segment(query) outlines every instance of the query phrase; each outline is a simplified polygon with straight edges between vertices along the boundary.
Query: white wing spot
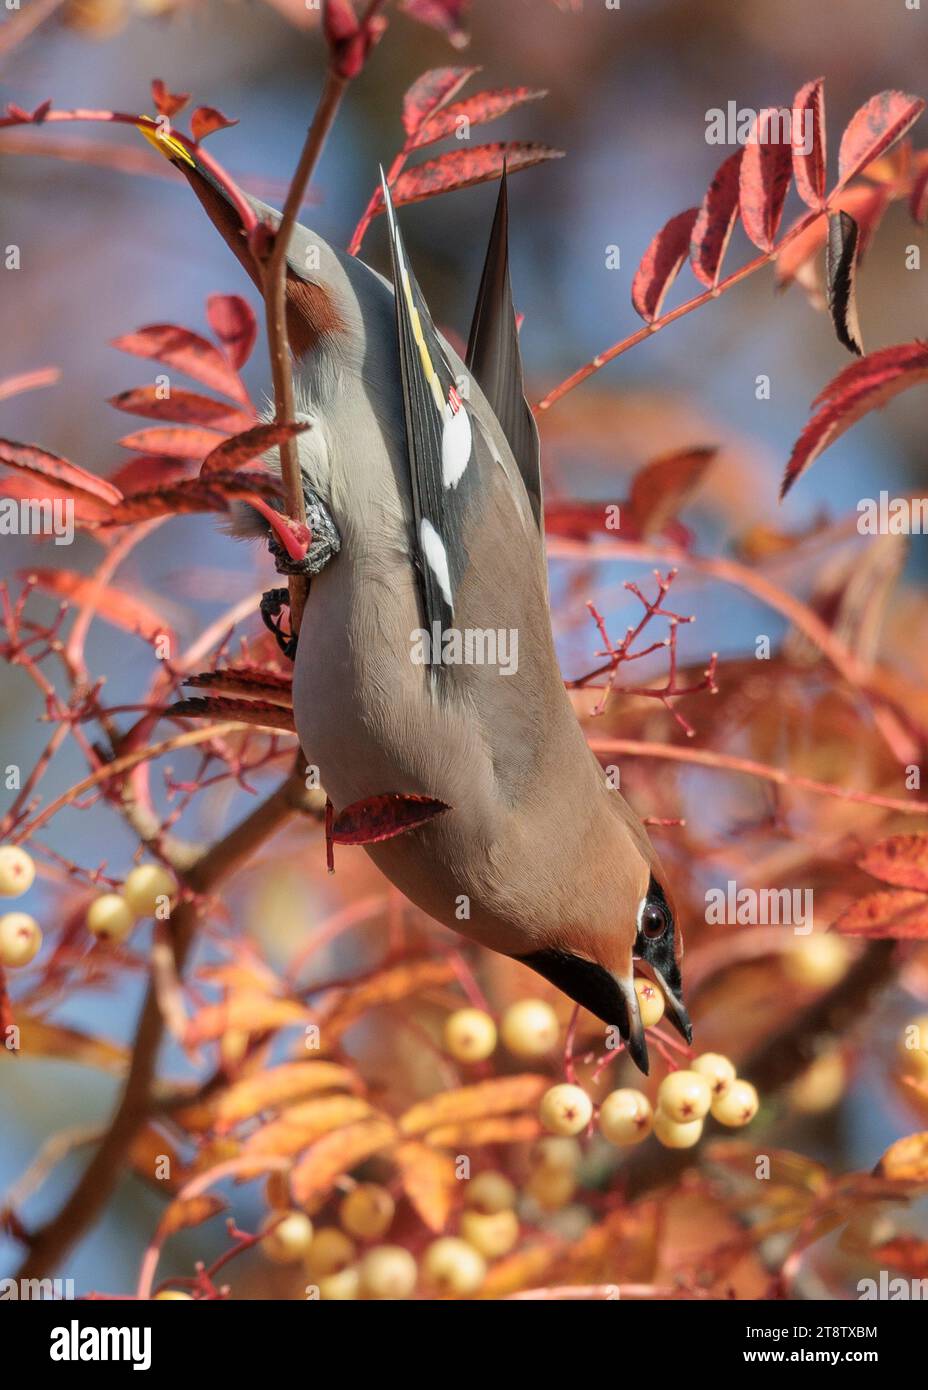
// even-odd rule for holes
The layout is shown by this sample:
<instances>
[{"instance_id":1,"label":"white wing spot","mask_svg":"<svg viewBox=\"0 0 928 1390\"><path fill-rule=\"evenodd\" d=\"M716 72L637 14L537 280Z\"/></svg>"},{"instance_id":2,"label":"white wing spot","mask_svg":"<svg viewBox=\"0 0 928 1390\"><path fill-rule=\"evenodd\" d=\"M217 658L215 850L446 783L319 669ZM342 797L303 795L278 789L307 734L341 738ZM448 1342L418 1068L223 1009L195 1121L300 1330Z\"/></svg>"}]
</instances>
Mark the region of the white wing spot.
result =
<instances>
[{"instance_id":1,"label":"white wing spot","mask_svg":"<svg viewBox=\"0 0 928 1390\"><path fill-rule=\"evenodd\" d=\"M444 544L435 528L427 518L423 517L420 522L420 543L422 552L429 567L437 580L449 608L453 608L450 577L447 555Z\"/></svg>"},{"instance_id":2,"label":"white wing spot","mask_svg":"<svg viewBox=\"0 0 928 1390\"><path fill-rule=\"evenodd\" d=\"M445 488L454 488L465 472L471 456L472 448L472 433L469 415L463 404L455 412L448 403L443 409L442 460L442 480Z\"/></svg>"}]
</instances>

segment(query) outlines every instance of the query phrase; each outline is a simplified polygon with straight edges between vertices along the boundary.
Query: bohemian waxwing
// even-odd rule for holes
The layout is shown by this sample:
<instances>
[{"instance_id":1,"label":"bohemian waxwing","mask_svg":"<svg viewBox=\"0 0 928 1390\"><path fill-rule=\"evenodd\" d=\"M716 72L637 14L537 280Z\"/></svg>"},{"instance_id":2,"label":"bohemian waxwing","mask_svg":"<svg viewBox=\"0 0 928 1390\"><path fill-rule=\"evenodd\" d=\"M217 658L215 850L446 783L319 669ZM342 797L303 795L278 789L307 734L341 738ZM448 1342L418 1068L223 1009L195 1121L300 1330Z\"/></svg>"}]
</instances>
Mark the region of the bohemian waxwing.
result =
<instances>
[{"instance_id":1,"label":"bohemian waxwing","mask_svg":"<svg viewBox=\"0 0 928 1390\"><path fill-rule=\"evenodd\" d=\"M298 439L312 539L304 569L313 576L294 661L294 713L303 751L316 764L335 810L388 792L434 798L451 808L424 825L365 848L387 878L437 921L534 969L608 1024L617 1026L639 1068L648 1072L648 1053L633 981L633 958L643 962L664 989L672 1020L688 1041L692 1031L681 995L681 940L666 879L644 827L590 752L558 670L548 604L538 437L525 394L508 267L506 178L502 181L465 362L437 331L406 256L388 187L383 185L392 260L392 282L298 224L288 246L287 307L298 417L312 424ZM257 285L261 280L233 201L200 160L165 146L165 152L188 179L211 219ZM242 194L272 227L280 214Z\"/></svg>"}]
</instances>

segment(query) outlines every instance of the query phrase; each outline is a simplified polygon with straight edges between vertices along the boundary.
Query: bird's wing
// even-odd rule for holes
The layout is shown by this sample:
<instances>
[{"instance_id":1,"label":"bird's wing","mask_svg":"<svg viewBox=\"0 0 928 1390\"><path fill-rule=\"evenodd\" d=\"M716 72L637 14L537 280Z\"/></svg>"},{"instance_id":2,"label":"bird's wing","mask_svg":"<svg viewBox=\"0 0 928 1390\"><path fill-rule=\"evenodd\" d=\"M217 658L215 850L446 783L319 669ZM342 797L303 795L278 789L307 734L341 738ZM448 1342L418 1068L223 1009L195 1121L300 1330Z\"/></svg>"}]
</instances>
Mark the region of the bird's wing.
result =
<instances>
[{"instance_id":1,"label":"bird's wing","mask_svg":"<svg viewBox=\"0 0 928 1390\"><path fill-rule=\"evenodd\" d=\"M455 596L469 562L466 538L483 501L487 469L493 465L487 448L479 446L480 425L467 400L468 382L457 380L408 261L386 179L382 180L390 236L400 365L417 551L422 578L426 623L430 632L435 621L445 627L454 620Z\"/></svg>"},{"instance_id":2,"label":"bird's wing","mask_svg":"<svg viewBox=\"0 0 928 1390\"><path fill-rule=\"evenodd\" d=\"M522 363L510 281L508 247L508 202L507 179L504 171L501 181L494 219L470 331L465 363L481 387L505 434L525 484L539 530L543 533L543 508L539 437L534 417L525 396Z\"/></svg>"}]
</instances>

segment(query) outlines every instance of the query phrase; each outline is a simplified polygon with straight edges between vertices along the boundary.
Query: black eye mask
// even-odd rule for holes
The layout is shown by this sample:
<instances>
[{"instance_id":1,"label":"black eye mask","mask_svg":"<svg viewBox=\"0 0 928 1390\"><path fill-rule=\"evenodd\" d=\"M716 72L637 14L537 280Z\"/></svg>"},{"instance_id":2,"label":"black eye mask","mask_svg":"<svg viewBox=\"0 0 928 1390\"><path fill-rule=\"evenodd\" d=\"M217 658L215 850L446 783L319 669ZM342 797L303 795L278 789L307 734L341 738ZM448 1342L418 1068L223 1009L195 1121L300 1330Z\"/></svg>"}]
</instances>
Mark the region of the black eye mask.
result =
<instances>
[{"instance_id":1,"label":"black eye mask","mask_svg":"<svg viewBox=\"0 0 928 1390\"><path fill-rule=\"evenodd\" d=\"M673 1024L689 1044L692 1040L692 1027L682 1001L682 979L676 952L676 926L670 906L659 883L652 874L646 900L664 911L668 924L664 934L656 938L646 935L640 928L636 936L633 954L651 968L657 980L664 988L668 1006L668 1015Z\"/></svg>"}]
</instances>

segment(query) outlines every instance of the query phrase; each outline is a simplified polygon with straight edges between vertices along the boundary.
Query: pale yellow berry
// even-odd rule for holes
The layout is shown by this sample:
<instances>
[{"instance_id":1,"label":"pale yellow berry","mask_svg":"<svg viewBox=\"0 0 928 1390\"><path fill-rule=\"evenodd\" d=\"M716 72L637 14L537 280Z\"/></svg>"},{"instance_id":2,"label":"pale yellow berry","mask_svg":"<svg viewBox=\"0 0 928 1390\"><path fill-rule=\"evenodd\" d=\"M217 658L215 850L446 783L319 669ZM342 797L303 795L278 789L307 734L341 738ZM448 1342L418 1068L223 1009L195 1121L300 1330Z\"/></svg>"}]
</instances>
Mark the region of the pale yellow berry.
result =
<instances>
[{"instance_id":1,"label":"pale yellow berry","mask_svg":"<svg viewBox=\"0 0 928 1390\"><path fill-rule=\"evenodd\" d=\"M833 1108L841 1098L844 1092L847 1078L847 1068L840 1048L833 1048L817 1057L812 1063L790 1086L788 1094L793 1109L804 1114L818 1114Z\"/></svg>"},{"instance_id":2,"label":"pale yellow berry","mask_svg":"<svg viewBox=\"0 0 928 1390\"><path fill-rule=\"evenodd\" d=\"M570 1202L576 1189L576 1179L573 1172L563 1169L540 1167L531 1174L525 1188L527 1194L545 1211L553 1211L558 1210Z\"/></svg>"},{"instance_id":3,"label":"pale yellow berry","mask_svg":"<svg viewBox=\"0 0 928 1390\"><path fill-rule=\"evenodd\" d=\"M5 914L0 918L0 963L10 968L18 968L28 965L38 953L42 944L42 934L41 929L33 917L25 913L16 911Z\"/></svg>"},{"instance_id":4,"label":"pale yellow berry","mask_svg":"<svg viewBox=\"0 0 928 1390\"><path fill-rule=\"evenodd\" d=\"M154 1300L159 1301L192 1301L192 1295L185 1291L170 1289L166 1289L158 1292L153 1295Z\"/></svg>"},{"instance_id":5,"label":"pale yellow berry","mask_svg":"<svg viewBox=\"0 0 928 1390\"><path fill-rule=\"evenodd\" d=\"M798 939L784 955L783 962L785 973L795 982L811 988L826 989L837 983L845 974L849 961L849 949L843 938L833 933L812 932L809 936Z\"/></svg>"},{"instance_id":6,"label":"pale yellow berry","mask_svg":"<svg viewBox=\"0 0 928 1390\"><path fill-rule=\"evenodd\" d=\"M687 1123L702 1119L709 1111L712 1095L710 1084L706 1077L698 1072L690 1070L678 1070L667 1075L661 1083L657 1095L658 1108L671 1120L679 1124Z\"/></svg>"},{"instance_id":7,"label":"pale yellow berry","mask_svg":"<svg viewBox=\"0 0 928 1390\"><path fill-rule=\"evenodd\" d=\"M479 1062L489 1057L495 1049L497 1041L497 1031L495 1023L488 1013L474 1008L466 1008L457 1011L449 1016L444 1026L444 1041L447 1052L457 1061L468 1063Z\"/></svg>"},{"instance_id":8,"label":"pale yellow berry","mask_svg":"<svg viewBox=\"0 0 928 1390\"><path fill-rule=\"evenodd\" d=\"M562 1082L547 1090L541 1100L539 1114L544 1128L554 1134L573 1136L585 1130L592 1116L592 1102L587 1094L578 1086Z\"/></svg>"},{"instance_id":9,"label":"pale yellow berry","mask_svg":"<svg viewBox=\"0 0 928 1390\"><path fill-rule=\"evenodd\" d=\"M713 1101L710 1111L716 1120L727 1127L740 1127L746 1125L754 1118L759 1106L759 1098L756 1090L752 1084L742 1079L736 1079L724 1095Z\"/></svg>"},{"instance_id":10,"label":"pale yellow berry","mask_svg":"<svg viewBox=\"0 0 928 1390\"><path fill-rule=\"evenodd\" d=\"M465 1185L464 1200L466 1205L484 1213L491 1214L515 1207L517 1197L516 1187L505 1174L488 1170L478 1174Z\"/></svg>"},{"instance_id":11,"label":"pale yellow berry","mask_svg":"<svg viewBox=\"0 0 928 1390\"><path fill-rule=\"evenodd\" d=\"M501 1022L501 1034L505 1047L516 1056L526 1058L538 1058L550 1054L557 1044L560 1030L556 1014L549 1004L541 1000L529 999L519 1001L505 1010Z\"/></svg>"},{"instance_id":12,"label":"pale yellow berry","mask_svg":"<svg viewBox=\"0 0 928 1390\"><path fill-rule=\"evenodd\" d=\"M146 863L134 867L127 876L123 888L123 895L131 910L137 918L152 917L171 900L177 891L176 881L171 873L160 864Z\"/></svg>"},{"instance_id":13,"label":"pale yellow berry","mask_svg":"<svg viewBox=\"0 0 928 1390\"><path fill-rule=\"evenodd\" d=\"M35 877L35 865L30 855L19 846L5 845L0 848L0 897L19 897L31 887Z\"/></svg>"},{"instance_id":14,"label":"pale yellow berry","mask_svg":"<svg viewBox=\"0 0 928 1390\"><path fill-rule=\"evenodd\" d=\"M423 1273L428 1283L438 1292L463 1296L476 1292L482 1284L486 1274L486 1263L479 1251L462 1239L447 1235L434 1241L427 1247L423 1261Z\"/></svg>"},{"instance_id":15,"label":"pale yellow berry","mask_svg":"<svg viewBox=\"0 0 928 1390\"><path fill-rule=\"evenodd\" d=\"M660 990L648 980L637 978L634 982L635 990L638 998L642 1024L645 1028L652 1027L659 1023L665 1012L665 1004L664 997Z\"/></svg>"},{"instance_id":16,"label":"pale yellow berry","mask_svg":"<svg viewBox=\"0 0 928 1390\"><path fill-rule=\"evenodd\" d=\"M704 1122L702 1118L682 1123L673 1120L663 1110L658 1110L654 1117L654 1135L665 1148L684 1149L694 1146L699 1140L702 1134Z\"/></svg>"},{"instance_id":17,"label":"pale yellow berry","mask_svg":"<svg viewBox=\"0 0 928 1390\"><path fill-rule=\"evenodd\" d=\"M130 933L135 923L135 916L128 904L121 895L114 893L105 893L94 899L87 910L86 923L91 933L99 938L118 943L124 940Z\"/></svg>"},{"instance_id":18,"label":"pale yellow berry","mask_svg":"<svg viewBox=\"0 0 928 1390\"><path fill-rule=\"evenodd\" d=\"M602 1102L599 1115L599 1125L601 1133L612 1144L622 1147L637 1144L648 1136L652 1128L652 1108L646 1096L635 1088L622 1088L609 1093Z\"/></svg>"},{"instance_id":19,"label":"pale yellow berry","mask_svg":"<svg viewBox=\"0 0 928 1390\"><path fill-rule=\"evenodd\" d=\"M306 1214L296 1209L286 1212L272 1211L262 1224L266 1232L261 1238L260 1245L263 1252L273 1262L283 1264L293 1263L303 1258L309 1249L313 1238L313 1225Z\"/></svg>"},{"instance_id":20,"label":"pale yellow berry","mask_svg":"<svg viewBox=\"0 0 928 1390\"><path fill-rule=\"evenodd\" d=\"M359 1183L342 1200L339 1210L340 1220L345 1230L358 1239L375 1240L384 1235L391 1226L395 1211L394 1199L386 1188L374 1183Z\"/></svg>"},{"instance_id":21,"label":"pale yellow berry","mask_svg":"<svg viewBox=\"0 0 928 1390\"><path fill-rule=\"evenodd\" d=\"M514 1210L505 1209L490 1213L474 1210L464 1210L461 1219L460 1230L462 1238L487 1259L495 1259L509 1253L517 1243L520 1229L518 1217Z\"/></svg>"},{"instance_id":22,"label":"pale yellow berry","mask_svg":"<svg viewBox=\"0 0 928 1390\"><path fill-rule=\"evenodd\" d=\"M691 1069L706 1078L709 1083L713 1097L724 1095L736 1077L736 1070L734 1065L726 1055L715 1053L705 1053L696 1058L690 1065Z\"/></svg>"},{"instance_id":23,"label":"pale yellow berry","mask_svg":"<svg viewBox=\"0 0 928 1390\"><path fill-rule=\"evenodd\" d=\"M386 1300L407 1299L414 1290L417 1279L417 1268L415 1259L409 1251L403 1247L394 1245L375 1246L367 1251L361 1259L359 1270L362 1291L370 1298Z\"/></svg>"},{"instance_id":24,"label":"pale yellow berry","mask_svg":"<svg viewBox=\"0 0 928 1390\"><path fill-rule=\"evenodd\" d=\"M324 1301L353 1301L359 1297L361 1289L361 1279L359 1267L350 1265L345 1268L316 1280L320 1298Z\"/></svg>"},{"instance_id":25,"label":"pale yellow berry","mask_svg":"<svg viewBox=\"0 0 928 1390\"><path fill-rule=\"evenodd\" d=\"M318 1282L327 1276L338 1272L353 1263L356 1253L354 1242L345 1232L336 1227L322 1227L315 1230L306 1258L306 1270L310 1278Z\"/></svg>"},{"instance_id":26,"label":"pale yellow berry","mask_svg":"<svg viewBox=\"0 0 928 1390\"><path fill-rule=\"evenodd\" d=\"M576 1139L564 1136L544 1136L537 1141L532 1151L532 1160L539 1166L551 1170L575 1173L582 1159L582 1149Z\"/></svg>"}]
</instances>

